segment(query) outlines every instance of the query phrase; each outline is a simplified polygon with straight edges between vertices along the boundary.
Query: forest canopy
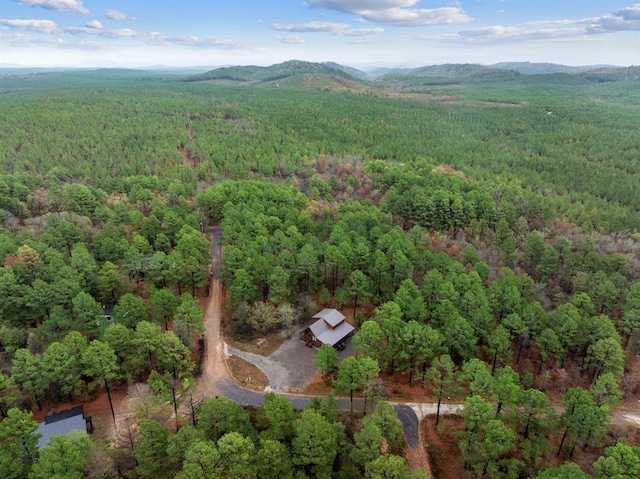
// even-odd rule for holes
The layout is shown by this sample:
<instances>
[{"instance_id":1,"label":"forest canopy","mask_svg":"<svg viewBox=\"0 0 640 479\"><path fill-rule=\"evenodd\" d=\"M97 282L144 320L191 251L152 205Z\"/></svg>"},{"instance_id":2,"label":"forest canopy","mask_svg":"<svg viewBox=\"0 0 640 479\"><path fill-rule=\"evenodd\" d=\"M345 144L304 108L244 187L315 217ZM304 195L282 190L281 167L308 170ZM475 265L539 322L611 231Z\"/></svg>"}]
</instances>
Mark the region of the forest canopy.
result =
<instances>
[{"instance_id":1,"label":"forest canopy","mask_svg":"<svg viewBox=\"0 0 640 479\"><path fill-rule=\"evenodd\" d=\"M409 477L393 412L380 398L390 378L427 393L439 408L443 398L454 396L465 406L457 439L467 473L480 477L557 477L543 470L563 459L558 474L578 474L569 461L588 447L597 459L587 473L612 478L620 461L639 456L633 438L610 435L607 425L620 401L640 390L640 375L627 364L640 339L640 141L636 133L639 98L633 71L531 76L464 65L398 72L364 83L333 67L293 63L270 70L234 68L188 80L157 72L112 71L5 74L0 77L0 437L11 446L0 454L0 464L11 464L17 478L45 477L63 454L72 459L75 477L83 477L92 458L110 458L135 477L198 477L205 457L208 471L235 471L236 477L313 477ZM341 308L358 329L352 341L357 353L339 364L325 349L316 361L323 378L338 394L361 396L373 411L360 422L339 421L335 403L317 400L299 413L284 399L268 394L263 407L247 410L222 397L196 404L196 379L202 368L203 296L217 271L225 290L225 332L240 342L271 334L289 338L319 307ZM145 384L147 397L171 405L178 433L172 434L147 408L122 458L80 438L58 440L36 460L30 411L58 401L84 402L136 384ZM212 260L211 239L220 232L223 251L219 265Z\"/></svg>"}]
</instances>

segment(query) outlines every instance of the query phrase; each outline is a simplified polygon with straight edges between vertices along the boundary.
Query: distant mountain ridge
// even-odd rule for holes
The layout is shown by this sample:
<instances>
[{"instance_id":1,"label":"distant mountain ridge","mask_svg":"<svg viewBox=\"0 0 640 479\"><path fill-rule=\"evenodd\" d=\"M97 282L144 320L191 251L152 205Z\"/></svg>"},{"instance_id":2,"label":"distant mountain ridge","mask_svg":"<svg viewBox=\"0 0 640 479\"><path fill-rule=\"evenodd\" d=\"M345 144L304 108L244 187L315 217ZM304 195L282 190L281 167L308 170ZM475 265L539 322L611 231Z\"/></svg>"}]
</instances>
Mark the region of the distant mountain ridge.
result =
<instances>
[{"instance_id":1,"label":"distant mountain ridge","mask_svg":"<svg viewBox=\"0 0 640 479\"><path fill-rule=\"evenodd\" d=\"M585 78L591 81L598 82L623 81L640 81L640 66L632 66L628 67L606 67L594 69L581 74Z\"/></svg>"},{"instance_id":2,"label":"distant mountain ridge","mask_svg":"<svg viewBox=\"0 0 640 479\"><path fill-rule=\"evenodd\" d=\"M356 74L360 73L365 76L364 72L359 72L358 70L332 63L318 63L295 60L290 60L285 62L265 67L261 66L233 66L214 69L204 73L187 77L183 80L196 82L198 81L227 80L241 82L266 82L280 80L296 75L310 74L335 76L356 81L361 79L347 72L350 71Z\"/></svg>"},{"instance_id":3,"label":"distant mountain ridge","mask_svg":"<svg viewBox=\"0 0 640 479\"><path fill-rule=\"evenodd\" d=\"M549 63L523 62L499 62L501 63L492 64L487 66L494 69L509 70L516 71L522 74L532 75L537 74L571 73L581 73L605 67L610 68L617 68L610 65L596 65L574 66L569 66L561 64Z\"/></svg>"},{"instance_id":4,"label":"distant mountain ridge","mask_svg":"<svg viewBox=\"0 0 640 479\"><path fill-rule=\"evenodd\" d=\"M435 86L457 85L475 83L511 81L539 75L558 76L557 80L563 82L587 81L595 83L625 81L640 81L640 66L622 67L593 65L587 66L570 66L550 63L504 62L487 66L473 63L432 65L413 68L376 68L366 71L332 62L311 62L296 60L291 60L268 66L258 66L254 65L217 67L203 72L203 67L186 67L174 68L162 65L140 68L24 68L0 67L0 76L4 79L17 75L63 75L94 74L117 78L135 77L141 75L168 75L185 82L218 81L241 85L257 85L287 88L326 90L368 90L375 88L388 89L400 92L427 92ZM534 77L527 81L536 81Z\"/></svg>"},{"instance_id":5,"label":"distant mountain ridge","mask_svg":"<svg viewBox=\"0 0 640 479\"><path fill-rule=\"evenodd\" d=\"M403 78L417 77L439 79L483 79L487 80L510 79L517 77L519 73L512 71L495 69L484 65L464 63L466 64L445 64L426 66L410 69L405 69L392 71L379 77L378 80L383 82L395 79Z\"/></svg>"}]
</instances>

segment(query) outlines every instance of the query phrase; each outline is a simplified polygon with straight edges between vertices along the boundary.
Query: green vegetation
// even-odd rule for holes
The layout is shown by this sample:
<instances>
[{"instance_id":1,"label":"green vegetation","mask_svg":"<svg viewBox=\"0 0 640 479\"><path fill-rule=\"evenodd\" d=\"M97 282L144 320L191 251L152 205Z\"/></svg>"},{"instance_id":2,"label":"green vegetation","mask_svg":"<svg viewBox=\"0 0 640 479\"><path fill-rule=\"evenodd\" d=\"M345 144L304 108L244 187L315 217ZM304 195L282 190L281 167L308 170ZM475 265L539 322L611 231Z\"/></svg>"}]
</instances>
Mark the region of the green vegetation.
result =
<instances>
[{"instance_id":1,"label":"green vegetation","mask_svg":"<svg viewBox=\"0 0 640 479\"><path fill-rule=\"evenodd\" d=\"M268 82L285 79L294 76L307 74L336 76L348 79L353 79L348 69L339 65L330 63L313 63L295 60L291 60L286 62L268 67L250 66L242 66L224 67L213 70L206 73L188 77L183 81L194 81L192 82L215 80L230 80L240 82Z\"/></svg>"},{"instance_id":2,"label":"green vegetation","mask_svg":"<svg viewBox=\"0 0 640 479\"><path fill-rule=\"evenodd\" d=\"M339 65L289 62L271 67L232 67L185 79L163 73L126 71L5 73L0 77L0 410L1 464L17 478L34 477L105 477L117 467L133 477L410 477L403 457L403 442L393 409L377 398L389 377L426 392L439 404L450 395L466 403L459 445L468 473L480 477L581 477L580 467L568 464L546 471L557 459L570 461L586 449L601 457L584 471L598 478L625 477L620 470L637 470L637 444L607 435L607 422L624 395L638 390L638 376L624 361L637 344L640 327L640 220L637 68L529 76L475 65L448 65L391 73L365 84ZM366 412L365 419L337 418L334 402L317 400L299 413L284 399L268 394L263 408L247 410L225 398L208 399L196 409L194 375L203 359L198 340L204 328L198 296L204 296L212 265L206 227L219 225L224 246L220 277L227 290L226 317L230 333L245 339L271 333L291 334L320 307L340 307L359 328L353 340L358 353L338 364L333 350L321 349L314 363L338 393L350 396L351 409ZM29 411L55 401L85 401L137 382L149 383L149 400L122 458L81 437L59 440L37 453ZM161 403L171 404L178 433L171 434L152 412ZM190 417L181 417L180 406L188 406ZM551 400L564 409L555 415Z\"/></svg>"}]
</instances>

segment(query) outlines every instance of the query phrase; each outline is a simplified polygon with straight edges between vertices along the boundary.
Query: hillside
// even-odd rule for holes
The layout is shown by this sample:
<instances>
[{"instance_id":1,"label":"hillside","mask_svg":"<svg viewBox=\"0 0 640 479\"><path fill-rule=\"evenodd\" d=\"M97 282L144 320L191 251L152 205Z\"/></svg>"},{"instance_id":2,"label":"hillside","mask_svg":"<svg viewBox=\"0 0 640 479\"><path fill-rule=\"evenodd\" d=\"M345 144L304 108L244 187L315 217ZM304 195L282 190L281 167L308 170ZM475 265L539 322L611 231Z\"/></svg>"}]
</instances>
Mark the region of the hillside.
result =
<instances>
[{"instance_id":1,"label":"hillside","mask_svg":"<svg viewBox=\"0 0 640 479\"><path fill-rule=\"evenodd\" d=\"M640 81L640 66L632 66L624 68L615 68L609 67L599 68L586 72L581 75L591 81L600 82L634 81L635 82Z\"/></svg>"},{"instance_id":2,"label":"hillside","mask_svg":"<svg viewBox=\"0 0 640 479\"><path fill-rule=\"evenodd\" d=\"M519 76L518 72L500 70L473 64L445 64L441 65L428 66L405 70L387 73L377 78L375 83L394 89L420 86L441 85L457 85L463 83L490 81L500 81L511 80Z\"/></svg>"},{"instance_id":3,"label":"hillside","mask_svg":"<svg viewBox=\"0 0 640 479\"><path fill-rule=\"evenodd\" d=\"M354 81L357 79L349 74L346 67L340 67L336 64L318 63L307 62L295 60L291 60L286 62L265 67L257 66L242 66L224 67L212 70L202 74L187 77L183 80L189 82L194 82L218 80L229 80L235 82L267 82L280 80L297 75L311 74L316 75L323 75L334 76Z\"/></svg>"},{"instance_id":4,"label":"hillside","mask_svg":"<svg viewBox=\"0 0 640 479\"><path fill-rule=\"evenodd\" d=\"M381 95L373 87L395 93L426 93L442 95L446 98L458 95L455 91L445 89L464 86L485 85L492 89L496 84L513 85L525 84L573 85L591 82L606 82L637 81L640 77L637 67L624 68L591 66L577 67L547 63L512 62L486 66L474 64L448 64L424 66L416 68L378 69L368 73L332 62L317 63L293 60L265 67L259 66L234 66L217 68L204 73L183 77L184 82L196 82L211 81L226 85L265 86L332 91L367 91L372 94ZM534 76L532 81L521 77Z\"/></svg>"},{"instance_id":5,"label":"hillside","mask_svg":"<svg viewBox=\"0 0 640 479\"><path fill-rule=\"evenodd\" d=\"M515 71L522 74L535 75L541 74L564 73L581 73L604 67L600 65L574 66L569 66L560 64L550 63L522 62L503 62L490 65L489 68Z\"/></svg>"}]
</instances>

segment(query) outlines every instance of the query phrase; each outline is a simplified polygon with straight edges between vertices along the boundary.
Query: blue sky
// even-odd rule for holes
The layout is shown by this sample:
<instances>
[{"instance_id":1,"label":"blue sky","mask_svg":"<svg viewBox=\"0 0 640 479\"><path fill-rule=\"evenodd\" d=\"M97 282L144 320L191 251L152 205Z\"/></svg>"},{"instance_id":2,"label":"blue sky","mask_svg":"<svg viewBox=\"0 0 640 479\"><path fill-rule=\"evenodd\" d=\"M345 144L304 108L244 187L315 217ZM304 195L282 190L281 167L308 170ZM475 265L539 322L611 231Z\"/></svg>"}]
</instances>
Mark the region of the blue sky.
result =
<instances>
[{"instance_id":1,"label":"blue sky","mask_svg":"<svg viewBox=\"0 0 640 479\"><path fill-rule=\"evenodd\" d=\"M0 64L35 66L210 66L236 64L267 65L293 59L312 61L333 61L362 68L369 66L413 66L465 62L487 64L503 61L555 62L573 65L595 64L640 65L640 2L618 0L239 0L0 0Z\"/></svg>"}]
</instances>

